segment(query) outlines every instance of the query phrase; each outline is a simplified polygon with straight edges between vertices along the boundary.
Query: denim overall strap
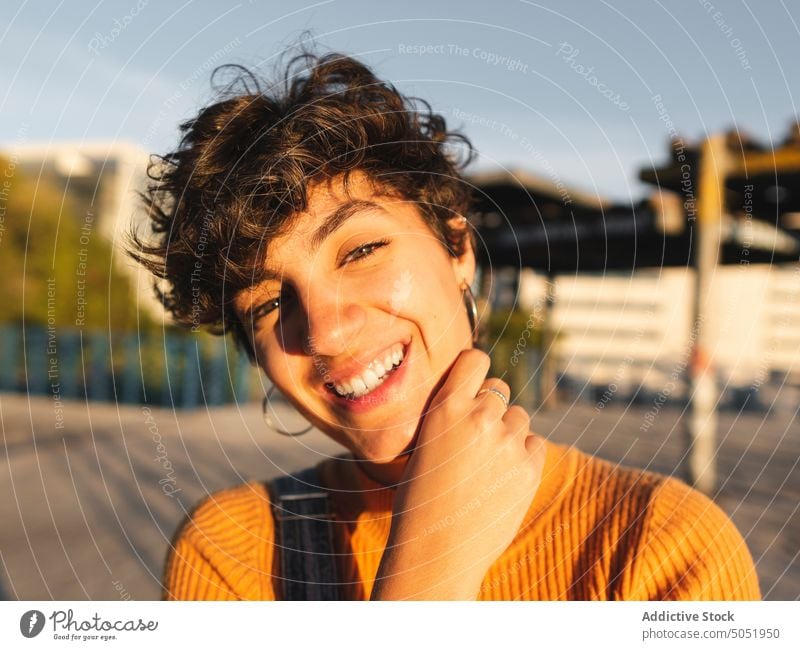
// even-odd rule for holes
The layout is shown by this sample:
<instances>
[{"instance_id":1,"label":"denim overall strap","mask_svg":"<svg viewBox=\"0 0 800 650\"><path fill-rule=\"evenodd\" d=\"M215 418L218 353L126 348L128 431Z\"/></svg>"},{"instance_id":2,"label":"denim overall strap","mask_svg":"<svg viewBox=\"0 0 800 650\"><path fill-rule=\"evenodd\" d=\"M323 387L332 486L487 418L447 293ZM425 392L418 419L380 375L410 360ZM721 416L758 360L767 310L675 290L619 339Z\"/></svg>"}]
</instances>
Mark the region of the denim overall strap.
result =
<instances>
[{"instance_id":1,"label":"denim overall strap","mask_svg":"<svg viewBox=\"0 0 800 650\"><path fill-rule=\"evenodd\" d=\"M276 523L276 549L281 559L281 582L283 586L283 600L340 600L337 578L336 561L333 540L333 514L328 493L321 485L317 469L312 467L291 475L278 477L269 482L273 515Z\"/></svg>"}]
</instances>

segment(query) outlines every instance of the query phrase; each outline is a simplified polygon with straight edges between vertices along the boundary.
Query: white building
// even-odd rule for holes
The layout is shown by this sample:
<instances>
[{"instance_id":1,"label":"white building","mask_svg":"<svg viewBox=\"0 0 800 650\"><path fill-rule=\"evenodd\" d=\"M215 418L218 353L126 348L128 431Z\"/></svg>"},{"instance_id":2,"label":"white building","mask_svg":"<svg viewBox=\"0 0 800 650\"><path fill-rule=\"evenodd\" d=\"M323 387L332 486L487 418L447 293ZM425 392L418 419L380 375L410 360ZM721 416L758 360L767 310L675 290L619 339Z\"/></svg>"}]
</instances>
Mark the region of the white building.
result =
<instances>
[{"instance_id":1,"label":"white building","mask_svg":"<svg viewBox=\"0 0 800 650\"><path fill-rule=\"evenodd\" d=\"M693 337L692 308L694 272L691 268L666 268L626 273L582 274L578 276L557 276L554 287L553 328L559 335L556 345L557 371L588 385L606 387L612 384L621 395L630 395L640 386L658 392L675 379L673 397L685 397L684 370L689 362ZM791 384L800 384L800 265L753 265L746 266L720 266L713 280L709 321L703 324L714 332L716 343L711 352L720 390L749 388L757 390L772 377L784 378ZM520 277L519 308L528 311L542 308L547 284L546 277L525 269Z\"/></svg>"}]
</instances>

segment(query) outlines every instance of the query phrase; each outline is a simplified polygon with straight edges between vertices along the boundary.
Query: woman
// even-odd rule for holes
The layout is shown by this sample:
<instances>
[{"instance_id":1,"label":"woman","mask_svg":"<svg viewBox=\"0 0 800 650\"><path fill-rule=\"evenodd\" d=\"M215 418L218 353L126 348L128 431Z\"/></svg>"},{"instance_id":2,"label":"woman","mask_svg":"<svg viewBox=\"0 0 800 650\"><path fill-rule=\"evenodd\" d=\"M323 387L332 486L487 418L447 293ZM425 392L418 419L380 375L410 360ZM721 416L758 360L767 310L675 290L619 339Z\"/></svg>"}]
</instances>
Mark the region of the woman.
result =
<instances>
[{"instance_id":1,"label":"woman","mask_svg":"<svg viewBox=\"0 0 800 650\"><path fill-rule=\"evenodd\" d=\"M352 58L332 54L321 58L302 54L287 67L283 85L265 90L246 72L221 98L184 125L180 148L162 159L147 197L156 242L135 241L132 255L167 283L155 289L179 324L232 333L236 341L292 405L314 425L350 452L317 464L318 474L305 474L311 499L329 496L331 541L325 552L325 533L315 533L322 546L302 550L336 570L336 598L358 599L758 599L759 591L751 556L733 524L712 502L673 478L618 467L532 434L527 412L510 402L509 385L489 374L489 356L477 349L472 284L475 273L474 241L466 218L469 189L458 173L473 153L466 138L451 132L425 102L413 103ZM297 597L296 586L318 585L317 580L301 579L287 537L295 522L323 521L326 514L292 509L276 486L253 482L205 498L179 530L166 565L164 596L176 599L272 599ZM451 144L460 143L469 154L458 162Z\"/></svg>"}]
</instances>

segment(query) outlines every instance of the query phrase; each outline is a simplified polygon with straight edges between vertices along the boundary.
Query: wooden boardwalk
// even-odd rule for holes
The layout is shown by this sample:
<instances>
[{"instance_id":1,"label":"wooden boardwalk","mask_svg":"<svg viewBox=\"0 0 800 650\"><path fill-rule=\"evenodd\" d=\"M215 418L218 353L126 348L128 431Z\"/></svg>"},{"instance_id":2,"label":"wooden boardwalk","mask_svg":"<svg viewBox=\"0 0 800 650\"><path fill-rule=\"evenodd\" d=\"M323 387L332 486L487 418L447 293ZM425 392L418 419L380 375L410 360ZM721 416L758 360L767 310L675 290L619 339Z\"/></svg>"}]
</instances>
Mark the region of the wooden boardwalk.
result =
<instances>
[{"instance_id":1,"label":"wooden boardwalk","mask_svg":"<svg viewBox=\"0 0 800 650\"><path fill-rule=\"evenodd\" d=\"M324 455L339 453L343 449L316 431L295 440L270 434L262 423L259 404L183 412L94 403L70 402L57 414L51 399L0 393L0 428L5 439L0 474L0 597L8 599L158 599L161 571L169 541L184 514L206 493L246 480L264 479L316 463ZM733 519L744 536L757 563L762 591L767 599L800 599L800 420L785 401L772 415L727 413L720 416L719 472L721 488L714 498ZM567 442L612 461L677 475L682 453L680 408L663 407L646 433L640 430L649 405L629 408L611 403L601 410L582 400L534 414L534 430L556 441ZM56 417L63 417L64 428L55 429Z\"/></svg>"}]
</instances>

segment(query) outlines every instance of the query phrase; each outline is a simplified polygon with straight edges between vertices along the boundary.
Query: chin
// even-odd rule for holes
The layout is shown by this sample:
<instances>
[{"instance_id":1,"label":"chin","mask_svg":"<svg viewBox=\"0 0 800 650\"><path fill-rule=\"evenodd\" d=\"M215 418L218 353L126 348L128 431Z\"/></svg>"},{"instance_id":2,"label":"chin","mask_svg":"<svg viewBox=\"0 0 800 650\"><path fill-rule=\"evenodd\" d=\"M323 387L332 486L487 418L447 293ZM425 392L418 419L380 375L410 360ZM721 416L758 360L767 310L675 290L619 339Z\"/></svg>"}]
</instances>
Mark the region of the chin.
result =
<instances>
[{"instance_id":1,"label":"chin","mask_svg":"<svg viewBox=\"0 0 800 650\"><path fill-rule=\"evenodd\" d=\"M410 433L395 430L395 431L374 432L374 437L360 440L357 444L348 446L355 456L366 461L377 464L388 464L402 459L401 456L408 455L407 452L411 451L416 438L414 430Z\"/></svg>"}]
</instances>

